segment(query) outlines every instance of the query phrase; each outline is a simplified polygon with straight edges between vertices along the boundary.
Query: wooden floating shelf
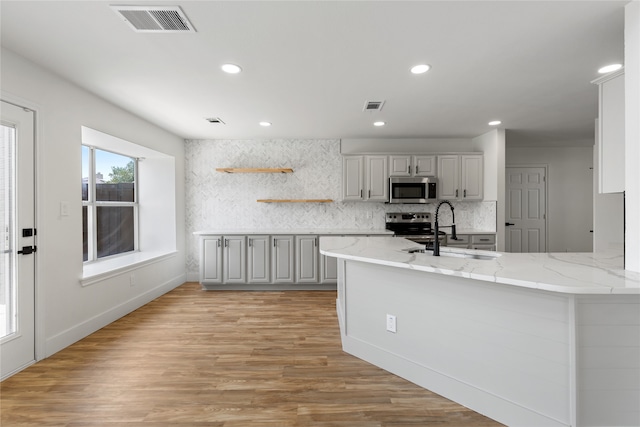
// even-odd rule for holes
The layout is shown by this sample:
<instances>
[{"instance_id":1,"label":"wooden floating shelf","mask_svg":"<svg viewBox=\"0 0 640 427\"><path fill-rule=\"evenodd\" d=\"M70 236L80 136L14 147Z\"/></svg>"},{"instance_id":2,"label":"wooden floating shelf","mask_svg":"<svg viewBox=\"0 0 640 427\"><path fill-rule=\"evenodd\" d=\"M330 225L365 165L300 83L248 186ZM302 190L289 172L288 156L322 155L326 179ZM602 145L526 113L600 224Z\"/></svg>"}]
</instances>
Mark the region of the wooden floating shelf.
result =
<instances>
[{"instance_id":1,"label":"wooden floating shelf","mask_svg":"<svg viewBox=\"0 0 640 427\"><path fill-rule=\"evenodd\" d=\"M216 171L220 172L231 173L293 173L293 168L216 168Z\"/></svg>"},{"instance_id":2,"label":"wooden floating shelf","mask_svg":"<svg viewBox=\"0 0 640 427\"><path fill-rule=\"evenodd\" d=\"M262 203L330 203L334 201L331 199L258 199L257 202Z\"/></svg>"}]
</instances>

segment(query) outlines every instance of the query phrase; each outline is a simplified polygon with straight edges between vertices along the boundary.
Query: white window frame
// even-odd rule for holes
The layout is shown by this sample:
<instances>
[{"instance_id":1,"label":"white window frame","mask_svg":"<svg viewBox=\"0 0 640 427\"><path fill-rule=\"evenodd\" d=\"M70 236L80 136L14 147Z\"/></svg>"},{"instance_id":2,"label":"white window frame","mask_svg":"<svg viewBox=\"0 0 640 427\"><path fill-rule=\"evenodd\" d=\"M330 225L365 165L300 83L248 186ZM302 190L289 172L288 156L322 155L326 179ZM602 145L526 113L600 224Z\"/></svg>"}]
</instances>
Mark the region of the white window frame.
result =
<instances>
[{"instance_id":1,"label":"white window frame","mask_svg":"<svg viewBox=\"0 0 640 427\"><path fill-rule=\"evenodd\" d=\"M137 252L130 252L120 255L100 258L90 263L83 263L82 276L79 281L81 286L112 283L111 279L120 278L125 274L161 261L178 256L177 244L178 240L177 182L176 177L177 166L175 156L144 146L146 135L136 136L144 144L136 143L82 125L81 145L92 146L101 150L119 153L138 160L138 166L136 170L136 198L138 206Z\"/></svg>"},{"instance_id":2,"label":"white window frame","mask_svg":"<svg viewBox=\"0 0 640 427\"><path fill-rule=\"evenodd\" d=\"M83 207L87 207L87 231L88 237L87 260L83 261L85 264L108 259L134 253L139 251L139 236L138 232L139 228L139 196L138 163L139 159L128 154L104 149L88 145L81 144L89 149L88 188L88 200L82 200ZM96 168L95 164L96 156L96 150L107 152L130 158L134 161L134 202L102 201L96 200ZM97 207L132 207L134 214L134 250L97 258Z\"/></svg>"}]
</instances>

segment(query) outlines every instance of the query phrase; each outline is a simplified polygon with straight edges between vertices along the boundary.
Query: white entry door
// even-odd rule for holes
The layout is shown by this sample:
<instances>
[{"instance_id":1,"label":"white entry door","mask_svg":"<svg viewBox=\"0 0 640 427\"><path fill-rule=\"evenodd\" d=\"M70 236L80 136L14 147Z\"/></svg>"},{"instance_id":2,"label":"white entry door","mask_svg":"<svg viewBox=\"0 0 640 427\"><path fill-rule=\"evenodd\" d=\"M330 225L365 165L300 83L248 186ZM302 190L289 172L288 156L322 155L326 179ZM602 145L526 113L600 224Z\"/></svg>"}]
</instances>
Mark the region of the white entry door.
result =
<instances>
[{"instance_id":1,"label":"white entry door","mask_svg":"<svg viewBox=\"0 0 640 427\"><path fill-rule=\"evenodd\" d=\"M0 176L1 205L0 212L2 231L2 256L0 262L0 353L0 377L3 379L21 370L35 361L35 219L34 196L34 112L2 101L1 109Z\"/></svg>"},{"instance_id":2,"label":"white entry door","mask_svg":"<svg viewBox=\"0 0 640 427\"><path fill-rule=\"evenodd\" d=\"M506 251L522 253L539 252L546 252L546 169L542 167L506 167L506 220L505 235Z\"/></svg>"}]
</instances>

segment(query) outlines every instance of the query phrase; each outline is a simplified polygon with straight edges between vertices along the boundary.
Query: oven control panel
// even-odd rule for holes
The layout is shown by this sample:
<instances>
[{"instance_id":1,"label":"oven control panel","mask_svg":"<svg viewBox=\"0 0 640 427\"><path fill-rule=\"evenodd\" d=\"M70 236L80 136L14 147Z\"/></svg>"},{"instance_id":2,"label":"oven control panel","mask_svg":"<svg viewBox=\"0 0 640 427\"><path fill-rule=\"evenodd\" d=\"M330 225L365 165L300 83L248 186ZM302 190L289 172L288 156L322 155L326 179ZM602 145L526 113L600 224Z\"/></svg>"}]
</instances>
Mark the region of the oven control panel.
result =
<instances>
[{"instance_id":1,"label":"oven control panel","mask_svg":"<svg viewBox=\"0 0 640 427\"><path fill-rule=\"evenodd\" d=\"M418 213L404 212L398 213L386 213L386 223L431 223L431 213L425 212Z\"/></svg>"}]
</instances>

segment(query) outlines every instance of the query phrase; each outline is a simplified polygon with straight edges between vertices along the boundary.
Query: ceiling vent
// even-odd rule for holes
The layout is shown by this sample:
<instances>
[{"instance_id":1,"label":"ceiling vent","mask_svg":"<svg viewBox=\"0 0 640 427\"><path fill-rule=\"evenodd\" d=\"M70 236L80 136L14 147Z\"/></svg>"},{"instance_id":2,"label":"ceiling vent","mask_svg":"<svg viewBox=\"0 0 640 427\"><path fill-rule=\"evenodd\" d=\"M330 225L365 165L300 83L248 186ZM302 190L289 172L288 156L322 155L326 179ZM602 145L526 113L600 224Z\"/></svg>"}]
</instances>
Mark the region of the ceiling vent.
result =
<instances>
[{"instance_id":1,"label":"ceiling vent","mask_svg":"<svg viewBox=\"0 0 640 427\"><path fill-rule=\"evenodd\" d=\"M225 124L220 118L216 117L210 117L212 118L208 118L204 119L206 120L210 123L215 124Z\"/></svg>"},{"instance_id":2,"label":"ceiling vent","mask_svg":"<svg viewBox=\"0 0 640 427\"><path fill-rule=\"evenodd\" d=\"M176 6L110 6L135 32L152 33L173 33L196 32L194 27L189 21L180 7Z\"/></svg>"},{"instance_id":3,"label":"ceiling vent","mask_svg":"<svg viewBox=\"0 0 640 427\"><path fill-rule=\"evenodd\" d=\"M364 106L363 111L381 111L385 101L367 101Z\"/></svg>"}]
</instances>

